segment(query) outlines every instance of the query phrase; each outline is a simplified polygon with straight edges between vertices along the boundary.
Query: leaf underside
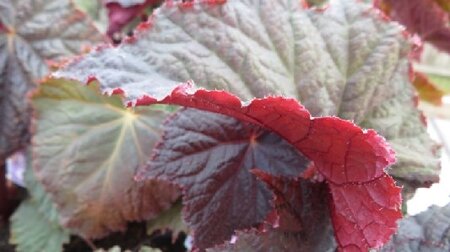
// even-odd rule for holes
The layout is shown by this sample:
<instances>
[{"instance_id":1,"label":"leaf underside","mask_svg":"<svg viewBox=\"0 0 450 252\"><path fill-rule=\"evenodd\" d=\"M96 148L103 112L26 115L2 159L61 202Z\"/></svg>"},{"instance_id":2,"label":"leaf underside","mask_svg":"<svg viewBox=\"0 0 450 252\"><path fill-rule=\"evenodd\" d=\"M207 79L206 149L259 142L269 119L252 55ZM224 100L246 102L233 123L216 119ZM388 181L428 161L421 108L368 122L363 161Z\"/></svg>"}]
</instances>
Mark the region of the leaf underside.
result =
<instances>
[{"instance_id":1,"label":"leaf underside","mask_svg":"<svg viewBox=\"0 0 450 252\"><path fill-rule=\"evenodd\" d=\"M332 1L329 7L324 10L304 9L300 1L278 0L271 1L253 0L230 0L223 4L217 4L225 1L194 1L189 4L166 3L156 11L153 17L138 28L135 36L116 48L103 47L68 65L55 75L86 81L90 75L96 76L102 84L102 91L109 92L119 87L127 96L128 100L135 100L144 93L157 98L160 86L173 86L191 79L200 86L210 89L222 89L232 92L244 100L273 94L296 98L315 116L337 115L342 118L351 120L365 128L373 128L388 139L398 154L398 163L391 168L390 174L407 182L415 187L426 186L438 180L439 164L434 144L427 134L419 112L413 101L414 93L408 74L408 62L409 46L399 26L382 20L368 5L341 0Z\"/></svg>"},{"instance_id":2,"label":"leaf underside","mask_svg":"<svg viewBox=\"0 0 450 252\"><path fill-rule=\"evenodd\" d=\"M0 122L0 163L4 162L5 158L23 146L29 139L30 135L28 131L30 117L30 108L26 98L27 93L35 87L35 82L50 72L47 65L47 60L56 60L80 53L83 47L98 42L104 41L103 37L96 30L81 12L77 11L69 0L2 0L0 4L0 50Z\"/></svg>"},{"instance_id":3,"label":"leaf underside","mask_svg":"<svg viewBox=\"0 0 450 252\"><path fill-rule=\"evenodd\" d=\"M126 222L150 219L169 207L179 195L178 189L166 183L153 181L138 183L134 181L135 172L147 159L160 133L159 125L168 113L158 109L146 108L124 109L120 96L105 97L100 94L96 85L84 87L70 81L66 82L47 81L31 99L36 112L34 121L35 131L33 138L33 167L48 192L59 207L62 224L85 238L100 238L113 231L125 230Z\"/></svg>"},{"instance_id":4,"label":"leaf underside","mask_svg":"<svg viewBox=\"0 0 450 252\"><path fill-rule=\"evenodd\" d=\"M298 177L310 162L304 156L288 143L275 134L255 125L239 121L231 117L193 109L189 109L176 113L165 125L165 130L161 142L155 149L151 162L147 164L150 168L146 175L154 178L167 180L180 185L183 189L184 216L187 222L194 231L194 243L201 248L211 247L228 239L236 229L250 228L262 222L272 208L271 204L272 194L263 183L259 181L249 171L256 168L282 176Z\"/></svg>"}]
</instances>

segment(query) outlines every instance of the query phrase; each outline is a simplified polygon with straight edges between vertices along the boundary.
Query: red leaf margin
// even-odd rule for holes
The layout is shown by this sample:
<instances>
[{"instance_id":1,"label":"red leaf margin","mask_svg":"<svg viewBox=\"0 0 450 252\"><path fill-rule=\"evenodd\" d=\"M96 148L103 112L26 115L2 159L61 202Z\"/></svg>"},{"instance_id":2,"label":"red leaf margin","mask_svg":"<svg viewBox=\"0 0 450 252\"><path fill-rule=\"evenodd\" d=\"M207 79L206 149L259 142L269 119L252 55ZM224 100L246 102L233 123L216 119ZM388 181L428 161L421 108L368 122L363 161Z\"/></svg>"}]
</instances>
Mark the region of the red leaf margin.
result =
<instances>
[{"instance_id":1,"label":"red leaf margin","mask_svg":"<svg viewBox=\"0 0 450 252\"><path fill-rule=\"evenodd\" d=\"M294 99L279 97L270 97L255 99L244 103L237 97L225 91L210 91L203 89L196 89L191 82L181 84L160 99L156 99L146 95L134 102L129 102L128 106L143 106L155 104L170 104L191 107L234 117L247 122L253 123L273 131L289 142L314 163L318 171L326 180L331 192L331 212L335 234L341 251L361 251L382 246L397 229L396 221L402 217L401 210L401 189L395 185L395 181L385 172L385 168L395 162L394 152L383 138L373 130L363 130L351 122L335 117L321 117L313 118L307 110ZM145 177L145 171L141 171L140 177ZM124 93L119 89L113 93Z\"/></svg>"}]
</instances>

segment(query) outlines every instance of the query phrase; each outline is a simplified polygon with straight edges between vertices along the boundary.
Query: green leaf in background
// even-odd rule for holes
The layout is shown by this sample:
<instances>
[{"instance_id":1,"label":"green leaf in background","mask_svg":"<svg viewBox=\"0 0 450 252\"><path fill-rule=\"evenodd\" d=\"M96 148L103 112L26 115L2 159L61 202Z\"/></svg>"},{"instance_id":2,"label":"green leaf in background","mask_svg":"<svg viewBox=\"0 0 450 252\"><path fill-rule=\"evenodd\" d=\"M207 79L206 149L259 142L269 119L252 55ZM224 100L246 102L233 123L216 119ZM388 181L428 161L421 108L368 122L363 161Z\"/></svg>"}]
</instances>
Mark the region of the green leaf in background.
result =
<instances>
[{"instance_id":1,"label":"green leaf in background","mask_svg":"<svg viewBox=\"0 0 450 252\"><path fill-rule=\"evenodd\" d=\"M441 90L445 92L445 94L450 94L450 68L447 74L443 72L441 73L433 72L435 73L429 72L428 75L429 79L438 86Z\"/></svg>"},{"instance_id":2,"label":"green leaf in background","mask_svg":"<svg viewBox=\"0 0 450 252\"><path fill-rule=\"evenodd\" d=\"M442 99L445 94L445 93L434 84L427 75L424 74L419 72L415 72L414 75L414 79L413 84L417 91L418 91L419 97L422 101L428 102L437 106L443 105L442 104Z\"/></svg>"},{"instance_id":3,"label":"green leaf in background","mask_svg":"<svg viewBox=\"0 0 450 252\"><path fill-rule=\"evenodd\" d=\"M103 6L102 0L74 0L74 3L76 7L77 7L84 12L93 20L94 24L97 28L97 29L103 33L105 33L106 29L106 25L108 21L106 10Z\"/></svg>"},{"instance_id":4,"label":"green leaf in background","mask_svg":"<svg viewBox=\"0 0 450 252\"><path fill-rule=\"evenodd\" d=\"M62 244L69 242L69 230L62 227L59 223L59 215L57 210L49 195L45 191L42 185L38 182L30 165L28 165L24 175L25 184L29 193L29 198L22 202L20 206L11 218L11 243L17 245L17 251L30 252L55 251L62 251Z\"/></svg>"},{"instance_id":5,"label":"green leaf in background","mask_svg":"<svg viewBox=\"0 0 450 252\"><path fill-rule=\"evenodd\" d=\"M160 214L158 218L147 222L147 234L150 235L155 231L160 230L164 230L168 229L171 230L175 237L176 237L179 232L184 232L189 235L189 230L182 217L182 205L181 200L173 205L170 209Z\"/></svg>"},{"instance_id":6,"label":"green leaf in background","mask_svg":"<svg viewBox=\"0 0 450 252\"><path fill-rule=\"evenodd\" d=\"M450 55L446 53L441 52L429 44L425 44L421 59L419 63L414 64L415 71L421 72L427 75L430 80L440 89L446 94L450 94Z\"/></svg>"},{"instance_id":7,"label":"green leaf in background","mask_svg":"<svg viewBox=\"0 0 450 252\"><path fill-rule=\"evenodd\" d=\"M94 82L85 87L74 81L48 80L40 85L39 89L32 99L35 110L35 133L33 139L33 168L59 208L62 224L85 238L100 238L113 231L124 230L127 222L151 219L170 206L179 196L178 189L166 183L153 181L136 182L134 178L136 170L147 161L153 147L160 135L160 125L167 115L166 111L150 108L123 108L121 95L105 96L100 93L98 84Z\"/></svg>"},{"instance_id":8,"label":"green leaf in background","mask_svg":"<svg viewBox=\"0 0 450 252\"><path fill-rule=\"evenodd\" d=\"M11 235L10 242L16 245L16 250L19 252L34 252L51 251L53 252L62 251L62 245L70 240L68 231L62 228L59 224L48 219L46 215L41 213L39 209L42 203L31 198L24 201L16 211L11 218Z\"/></svg>"}]
</instances>

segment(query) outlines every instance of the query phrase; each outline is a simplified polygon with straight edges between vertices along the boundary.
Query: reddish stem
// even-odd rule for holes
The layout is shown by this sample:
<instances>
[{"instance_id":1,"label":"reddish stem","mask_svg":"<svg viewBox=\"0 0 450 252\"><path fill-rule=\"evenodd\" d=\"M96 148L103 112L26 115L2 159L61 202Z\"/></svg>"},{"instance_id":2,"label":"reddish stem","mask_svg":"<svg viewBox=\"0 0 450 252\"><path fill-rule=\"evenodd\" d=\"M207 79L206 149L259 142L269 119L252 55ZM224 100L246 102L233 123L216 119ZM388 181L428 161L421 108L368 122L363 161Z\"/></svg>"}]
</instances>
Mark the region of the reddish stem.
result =
<instances>
[{"instance_id":1,"label":"reddish stem","mask_svg":"<svg viewBox=\"0 0 450 252\"><path fill-rule=\"evenodd\" d=\"M0 163L0 223L6 220L9 208L8 202L8 198L6 182L6 166L4 163Z\"/></svg>"}]
</instances>

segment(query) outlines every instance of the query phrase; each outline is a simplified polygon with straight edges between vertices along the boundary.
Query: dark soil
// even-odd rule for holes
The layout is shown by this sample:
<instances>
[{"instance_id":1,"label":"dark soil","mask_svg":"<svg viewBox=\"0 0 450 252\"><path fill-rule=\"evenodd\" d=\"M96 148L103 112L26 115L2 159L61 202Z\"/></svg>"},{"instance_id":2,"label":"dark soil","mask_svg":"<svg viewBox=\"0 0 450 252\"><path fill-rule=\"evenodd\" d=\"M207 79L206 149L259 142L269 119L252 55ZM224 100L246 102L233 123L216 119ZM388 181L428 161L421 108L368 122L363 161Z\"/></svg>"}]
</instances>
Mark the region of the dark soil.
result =
<instances>
[{"instance_id":1,"label":"dark soil","mask_svg":"<svg viewBox=\"0 0 450 252\"><path fill-rule=\"evenodd\" d=\"M133 223L130 224L126 233L115 233L103 239L93 242L94 248L99 248L108 249L118 245L124 250L126 249L137 252L143 246L150 246L155 248L159 248L164 252L185 252L187 251L183 244L187 234L181 233L175 238L172 235L172 231L156 231L150 237L146 233L146 227L144 223ZM85 241L78 237L72 236L70 243L64 246L64 252L84 252L94 250ZM9 239L9 229L8 225L0 225L0 252L15 252L14 246L10 245L8 241Z\"/></svg>"},{"instance_id":2,"label":"dark soil","mask_svg":"<svg viewBox=\"0 0 450 252\"><path fill-rule=\"evenodd\" d=\"M185 252L187 251L183 244L187 234L181 233L175 238L172 235L172 231L163 231L165 232L158 231L154 232L151 236L147 235L145 223L129 223L126 233L119 233L121 232L114 233L103 239L92 242L92 245L96 248L108 249L118 245L124 250L126 249L137 252L143 246L150 246L155 248L159 248L164 252ZM92 247L88 245L88 243L81 238L73 236L69 244L64 247L64 252L80 252L91 251Z\"/></svg>"}]
</instances>

